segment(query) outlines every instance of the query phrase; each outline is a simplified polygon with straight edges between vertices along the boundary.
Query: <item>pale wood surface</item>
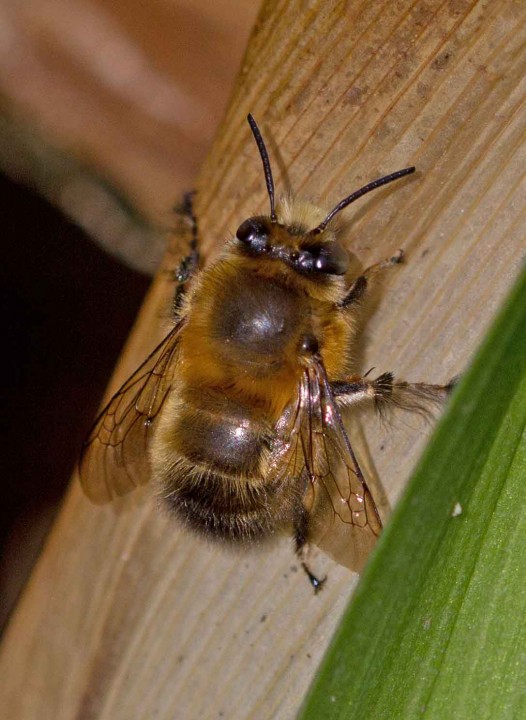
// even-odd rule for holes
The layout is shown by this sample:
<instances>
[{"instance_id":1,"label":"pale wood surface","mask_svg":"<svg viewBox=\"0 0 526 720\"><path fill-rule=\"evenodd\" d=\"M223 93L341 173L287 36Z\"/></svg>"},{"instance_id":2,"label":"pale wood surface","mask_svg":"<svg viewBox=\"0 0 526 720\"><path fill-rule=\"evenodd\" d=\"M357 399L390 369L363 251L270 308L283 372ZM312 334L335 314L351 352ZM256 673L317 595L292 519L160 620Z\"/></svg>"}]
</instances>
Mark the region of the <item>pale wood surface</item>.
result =
<instances>
[{"instance_id":1,"label":"pale wood surface","mask_svg":"<svg viewBox=\"0 0 526 720\"><path fill-rule=\"evenodd\" d=\"M244 118L249 110L259 119L273 154L277 185L331 204L369 179L414 162L419 175L380 191L350 211L349 244L364 265L404 247L408 264L391 272L368 330L362 368L392 369L408 379L446 380L464 368L517 273L523 257L524 177L524 125L526 8L522 2L388 2L312 3L267 1L254 32L227 115L200 176L197 206L205 248L217 248L247 215L267 209L259 161ZM255 555L229 555L186 536L147 499L125 501L119 509L92 507L74 483L44 552L7 631L0 658L1 703L7 718L102 719L293 718L355 582L346 570L332 566L326 591L315 598L295 565L287 542ZM425 436L416 420L405 418L395 434L373 424L370 440L376 463L392 501L399 494ZM169 285L161 274L146 304L112 386L124 378L158 336Z\"/></svg>"}]
</instances>

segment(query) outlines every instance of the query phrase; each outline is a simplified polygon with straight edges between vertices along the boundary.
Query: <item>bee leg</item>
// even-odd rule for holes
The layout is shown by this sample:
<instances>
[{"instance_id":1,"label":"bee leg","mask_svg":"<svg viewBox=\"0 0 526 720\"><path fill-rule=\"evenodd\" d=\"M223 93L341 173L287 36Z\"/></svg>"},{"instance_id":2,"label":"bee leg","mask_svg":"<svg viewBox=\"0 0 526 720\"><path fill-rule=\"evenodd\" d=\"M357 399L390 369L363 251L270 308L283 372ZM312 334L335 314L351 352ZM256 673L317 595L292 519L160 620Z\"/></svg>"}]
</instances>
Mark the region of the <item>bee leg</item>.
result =
<instances>
[{"instance_id":1,"label":"bee leg","mask_svg":"<svg viewBox=\"0 0 526 720\"><path fill-rule=\"evenodd\" d=\"M192 191L184 194L182 203L176 208L176 212L189 221L191 230L191 236L188 254L183 258L174 274L174 278L177 284L173 302L173 312L176 317L179 313L187 282L197 270L200 262L200 255L198 247L198 226L196 217L193 208L193 197L196 191Z\"/></svg>"},{"instance_id":2,"label":"bee leg","mask_svg":"<svg viewBox=\"0 0 526 720\"><path fill-rule=\"evenodd\" d=\"M388 259L375 264L366 269L353 283L343 300L339 303L339 307L345 308L357 303L361 300L367 290L371 280L376 275L386 269L403 262L404 254L402 250L398 250L392 257Z\"/></svg>"},{"instance_id":3,"label":"bee leg","mask_svg":"<svg viewBox=\"0 0 526 720\"><path fill-rule=\"evenodd\" d=\"M444 385L421 383L408 383L404 381L395 381L392 372L386 372L372 380L356 375L350 376L347 380L331 382L331 389L339 404L343 406L348 406L367 400L374 402L377 409L381 414L390 407L397 407L429 416L429 407L433 405L439 405L446 399L456 384L456 377Z\"/></svg>"},{"instance_id":4,"label":"bee leg","mask_svg":"<svg viewBox=\"0 0 526 720\"><path fill-rule=\"evenodd\" d=\"M295 524L294 535L295 551L300 561L302 568L306 574L313 588L315 595L321 590L326 581L327 577L319 578L311 571L307 563L306 558L309 546L307 538L308 520L307 514L303 508Z\"/></svg>"}]
</instances>

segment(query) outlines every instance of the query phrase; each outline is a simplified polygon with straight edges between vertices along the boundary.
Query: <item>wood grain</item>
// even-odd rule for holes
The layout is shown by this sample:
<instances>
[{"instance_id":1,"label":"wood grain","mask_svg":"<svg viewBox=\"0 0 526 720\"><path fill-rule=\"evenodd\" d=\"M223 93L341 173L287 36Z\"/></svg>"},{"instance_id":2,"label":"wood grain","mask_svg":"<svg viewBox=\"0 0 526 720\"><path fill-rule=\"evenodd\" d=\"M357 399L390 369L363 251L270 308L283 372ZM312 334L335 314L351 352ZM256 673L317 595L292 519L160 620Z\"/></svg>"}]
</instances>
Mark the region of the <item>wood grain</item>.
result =
<instances>
[{"instance_id":1,"label":"wood grain","mask_svg":"<svg viewBox=\"0 0 526 720\"><path fill-rule=\"evenodd\" d=\"M250 42L227 114L199 178L197 208L205 247L212 256L245 216L267 209L259 160L244 117L249 110L259 120L273 156L277 186L331 205L367 180L414 162L418 175L377 192L349 212L348 243L364 265L404 247L408 263L390 273L368 327L366 347L359 354L363 368L391 369L408 379L444 380L463 370L517 273L523 255L524 181L524 128L526 7L512 0L468 1L305 3L298 0L270 0L264 4ZM1 698L7 717L72 719L293 718L356 580L342 568L332 567L326 591L315 598L296 567L287 541L250 555L228 554L185 535L147 499L125 501L119 509L91 507L74 481L62 512L6 634L0 657ZM376 464L392 501L398 496L426 434L414 419L404 418L394 432L372 424L370 438ZM160 275L139 320L112 387L131 370L161 331L159 317L168 292L166 275Z\"/></svg>"}]
</instances>

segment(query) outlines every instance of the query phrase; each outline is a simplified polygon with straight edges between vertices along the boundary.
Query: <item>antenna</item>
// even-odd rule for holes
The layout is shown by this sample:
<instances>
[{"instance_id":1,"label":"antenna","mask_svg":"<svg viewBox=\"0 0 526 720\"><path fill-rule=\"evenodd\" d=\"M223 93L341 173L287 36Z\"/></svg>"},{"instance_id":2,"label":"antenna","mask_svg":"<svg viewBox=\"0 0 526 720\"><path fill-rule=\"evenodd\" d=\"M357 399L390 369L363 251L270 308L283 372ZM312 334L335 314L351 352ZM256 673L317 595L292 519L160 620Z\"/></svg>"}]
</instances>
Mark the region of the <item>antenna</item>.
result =
<instances>
[{"instance_id":1,"label":"antenna","mask_svg":"<svg viewBox=\"0 0 526 720\"><path fill-rule=\"evenodd\" d=\"M415 167L411 166L377 179L367 184L338 203L335 207L317 227L311 230L309 234L316 235L322 232L335 215L359 198L377 188L394 181L400 178L415 172Z\"/></svg>"},{"instance_id":2,"label":"antenna","mask_svg":"<svg viewBox=\"0 0 526 720\"><path fill-rule=\"evenodd\" d=\"M263 165L268 193L270 202L270 217L272 222L277 222L277 218L275 210L274 195L274 183L268 153L265 144L255 120L251 114L248 114L247 119L257 144Z\"/></svg>"}]
</instances>

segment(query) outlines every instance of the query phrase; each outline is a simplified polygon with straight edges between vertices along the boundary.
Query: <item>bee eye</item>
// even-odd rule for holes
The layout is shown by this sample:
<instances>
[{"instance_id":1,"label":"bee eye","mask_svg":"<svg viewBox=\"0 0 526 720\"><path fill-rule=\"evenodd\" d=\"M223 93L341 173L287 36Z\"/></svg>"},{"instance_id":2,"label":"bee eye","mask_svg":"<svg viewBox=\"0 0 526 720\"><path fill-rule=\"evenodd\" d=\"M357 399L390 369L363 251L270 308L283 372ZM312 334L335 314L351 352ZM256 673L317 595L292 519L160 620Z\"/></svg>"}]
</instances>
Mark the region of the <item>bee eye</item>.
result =
<instances>
[{"instance_id":1,"label":"bee eye","mask_svg":"<svg viewBox=\"0 0 526 720\"><path fill-rule=\"evenodd\" d=\"M326 274L342 275L346 273L349 265L349 257L346 251L342 246L335 242L316 245L312 245L300 252L297 264L299 269L304 272L318 272Z\"/></svg>"},{"instance_id":2,"label":"bee eye","mask_svg":"<svg viewBox=\"0 0 526 720\"><path fill-rule=\"evenodd\" d=\"M257 254L265 252L269 249L270 245L269 240L269 230L268 223L265 218L252 217L246 220L239 226L236 235L237 239L245 245L251 253Z\"/></svg>"}]
</instances>

